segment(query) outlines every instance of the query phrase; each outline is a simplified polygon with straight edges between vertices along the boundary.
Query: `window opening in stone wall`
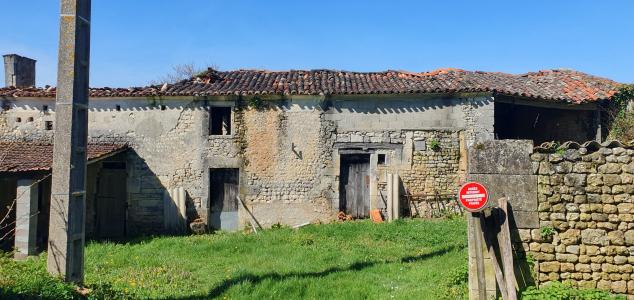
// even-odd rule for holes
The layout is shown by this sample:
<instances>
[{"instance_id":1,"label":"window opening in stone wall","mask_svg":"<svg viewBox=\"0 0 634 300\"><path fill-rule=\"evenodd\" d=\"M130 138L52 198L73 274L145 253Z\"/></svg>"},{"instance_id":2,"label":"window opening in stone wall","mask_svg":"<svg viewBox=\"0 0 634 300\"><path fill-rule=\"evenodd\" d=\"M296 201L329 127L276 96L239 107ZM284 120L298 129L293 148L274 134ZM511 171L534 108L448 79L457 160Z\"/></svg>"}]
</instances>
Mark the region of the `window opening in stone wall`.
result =
<instances>
[{"instance_id":1,"label":"window opening in stone wall","mask_svg":"<svg viewBox=\"0 0 634 300\"><path fill-rule=\"evenodd\" d=\"M386 165L386 154L378 154L378 158L377 163L379 165Z\"/></svg>"},{"instance_id":2,"label":"window opening in stone wall","mask_svg":"<svg viewBox=\"0 0 634 300\"><path fill-rule=\"evenodd\" d=\"M116 105L116 111L121 111L121 106L120 105Z\"/></svg>"},{"instance_id":3,"label":"window opening in stone wall","mask_svg":"<svg viewBox=\"0 0 634 300\"><path fill-rule=\"evenodd\" d=\"M42 108L43 112L48 112L48 105L43 105Z\"/></svg>"},{"instance_id":4,"label":"window opening in stone wall","mask_svg":"<svg viewBox=\"0 0 634 300\"><path fill-rule=\"evenodd\" d=\"M210 135L231 135L231 107L210 107Z\"/></svg>"},{"instance_id":5,"label":"window opening in stone wall","mask_svg":"<svg viewBox=\"0 0 634 300\"><path fill-rule=\"evenodd\" d=\"M28 120L28 122L33 122L34 120L34 118L33 117L29 117Z\"/></svg>"},{"instance_id":6,"label":"window opening in stone wall","mask_svg":"<svg viewBox=\"0 0 634 300\"><path fill-rule=\"evenodd\" d=\"M18 123L23 121L22 120L20 117L17 117L16 119L16 123L17 121Z\"/></svg>"},{"instance_id":7,"label":"window opening in stone wall","mask_svg":"<svg viewBox=\"0 0 634 300\"><path fill-rule=\"evenodd\" d=\"M160 109L164 111L165 109L166 111L166 105L160 105Z\"/></svg>"},{"instance_id":8,"label":"window opening in stone wall","mask_svg":"<svg viewBox=\"0 0 634 300\"><path fill-rule=\"evenodd\" d=\"M53 128L53 121L45 121L45 130L52 130Z\"/></svg>"}]
</instances>

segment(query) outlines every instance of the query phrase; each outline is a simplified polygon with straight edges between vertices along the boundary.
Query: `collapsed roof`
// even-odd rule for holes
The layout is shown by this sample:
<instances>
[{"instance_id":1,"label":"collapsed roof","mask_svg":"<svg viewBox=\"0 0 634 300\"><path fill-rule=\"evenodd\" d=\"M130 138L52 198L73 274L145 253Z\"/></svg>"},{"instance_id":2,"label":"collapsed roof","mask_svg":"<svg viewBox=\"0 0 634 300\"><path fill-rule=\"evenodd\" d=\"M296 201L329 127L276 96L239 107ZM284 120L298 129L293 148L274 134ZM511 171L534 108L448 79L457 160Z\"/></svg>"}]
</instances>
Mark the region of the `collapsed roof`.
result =
<instances>
[{"instance_id":1,"label":"collapsed roof","mask_svg":"<svg viewBox=\"0 0 634 300\"><path fill-rule=\"evenodd\" d=\"M417 73L402 71L368 72L354 72L331 70L301 70L279 71L250 70L220 71L210 69L196 77L173 84L128 88L92 88L90 92L91 97L141 97L164 96L209 96L232 95L349 95L382 94L445 93L476 92L491 92L497 94L533 98L538 100L575 103L587 103L610 98L617 93L620 84L611 80L571 70L548 70L517 75L495 72L468 71L457 69L440 69L429 72ZM0 97L55 97L55 88L11 88L0 88Z\"/></svg>"}]
</instances>

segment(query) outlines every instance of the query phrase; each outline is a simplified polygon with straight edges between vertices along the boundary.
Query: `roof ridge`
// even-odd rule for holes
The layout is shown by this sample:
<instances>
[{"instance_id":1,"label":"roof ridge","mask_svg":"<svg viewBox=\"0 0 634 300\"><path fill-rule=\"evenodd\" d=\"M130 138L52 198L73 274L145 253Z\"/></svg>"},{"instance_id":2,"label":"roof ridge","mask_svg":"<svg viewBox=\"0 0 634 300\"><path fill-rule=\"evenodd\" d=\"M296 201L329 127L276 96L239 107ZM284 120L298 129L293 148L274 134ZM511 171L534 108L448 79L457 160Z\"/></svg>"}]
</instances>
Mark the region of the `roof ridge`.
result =
<instances>
[{"instance_id":1,"label":"roof ridge","mask_svg":"<svg viewBox=\"0 0 634 300\"><path fill-rule=\"evenodd\" d=\"M166 85L149 85L144 87L114 88L109 87L91 88L91 97L131 97L257 95L263 94L274 95L367 94L455 93L460 92L490 92L546 100L577 103L609 99L615 94L621 84L610 79L572 70L543 70L521 74L481 71L471 71L455 68L438 68L427 72L413 72L405 70L392 70L363 72L329 69L292 70L277 71L257 69L241 69L229 71L219 71L210 69L189 79ZM55 88L0 88L0 97L55 97Z\"/></svg>"}]
</instances>

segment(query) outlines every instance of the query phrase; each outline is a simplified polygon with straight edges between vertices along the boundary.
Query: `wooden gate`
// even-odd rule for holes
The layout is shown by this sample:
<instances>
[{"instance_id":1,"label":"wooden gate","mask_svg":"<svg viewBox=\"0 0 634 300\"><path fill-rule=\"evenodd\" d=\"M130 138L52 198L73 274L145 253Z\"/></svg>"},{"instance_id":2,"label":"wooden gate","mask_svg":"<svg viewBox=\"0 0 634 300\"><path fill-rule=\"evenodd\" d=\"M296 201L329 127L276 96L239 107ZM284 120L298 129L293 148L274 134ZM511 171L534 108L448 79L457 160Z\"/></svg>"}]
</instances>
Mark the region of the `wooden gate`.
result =
<instances>
[{"instance_id":1,"label":"wooden gate","mask_svg":"<svg viewBox=\"0 0 634 300\"><path fill-rule=\"evenodd\" d=\"M346 213L351 215L355 218L365 218L369 216L370 206L370 154L347 154L341 156L340 187L340 209Z\"/></svg>"}]
</instances>

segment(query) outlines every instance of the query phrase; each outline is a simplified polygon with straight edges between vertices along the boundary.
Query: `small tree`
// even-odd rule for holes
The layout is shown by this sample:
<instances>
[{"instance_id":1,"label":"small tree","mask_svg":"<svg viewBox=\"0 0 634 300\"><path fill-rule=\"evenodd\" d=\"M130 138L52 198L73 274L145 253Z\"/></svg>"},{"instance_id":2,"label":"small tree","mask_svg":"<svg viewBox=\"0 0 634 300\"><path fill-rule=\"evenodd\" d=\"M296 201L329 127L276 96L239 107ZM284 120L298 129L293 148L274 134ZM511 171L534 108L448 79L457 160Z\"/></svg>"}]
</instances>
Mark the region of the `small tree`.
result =
<instances>
[{"instance_id":1,"label":"small tree","mask_svg":"<svg viewBox=\"0 0 634 300\"><path fill-rule=\"evenodd\" d=\"M192 78L206 71L206 68L198 66L193 63L188 63L186 64L181 64L172 66L171 72L158 78L159 79L150 81L150 85L161 85L165 83L171 84L175 83Z\"/></svg>"}]
</instances>

